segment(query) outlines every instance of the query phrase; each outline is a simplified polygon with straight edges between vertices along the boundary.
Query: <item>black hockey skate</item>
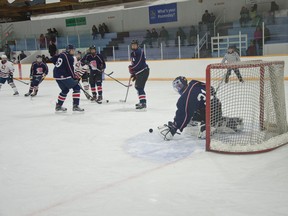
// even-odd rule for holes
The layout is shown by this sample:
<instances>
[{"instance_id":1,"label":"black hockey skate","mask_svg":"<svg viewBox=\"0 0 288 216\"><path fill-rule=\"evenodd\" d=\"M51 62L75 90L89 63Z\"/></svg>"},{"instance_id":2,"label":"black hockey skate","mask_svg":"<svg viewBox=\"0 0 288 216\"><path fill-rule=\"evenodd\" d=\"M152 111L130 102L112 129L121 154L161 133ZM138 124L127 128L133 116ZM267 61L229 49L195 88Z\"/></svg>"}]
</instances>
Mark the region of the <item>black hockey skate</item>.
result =
<instances>
[{"instance_id":1,"label":"black hockey skate","mask_svg":"<svg viewBox=\"0 0 288 216\"><path fill-rule=\"evenodd\" d=\"M97 103L102 103L103 98L102 95L99 95L97 99L96 100Z\"/></svg>"},{"instance_id":2,"label":"black hockey skate","mask_svg":"<svg viewBox=\"0 0 288 216\"><path fill-rule=\"evenodd\" d=\"M37 95L38 91L39 90L35 90L31 95L31 97L33 97Z\"/></svg>"},{"instance_id":3,"label":"black hockey skate","mask_svg":"<svg viewBox=\"0 0 288 216\"><path fill-rule=\"evenodd\" d=\"M142 110L147 108L147 107L146 103L139 103L135 105L137 110Z\"/></svg>"},{"instance_id":4,"label":"black hockey skate","mask_svg":"<svg viewBox=\"0 0 288 216\"><path fill-rule=\"evenodd\" d=\"M55 111L60 113L61 112L67 112L67 108L60 106L62 105L56 104Z\"/></svg>"},{"instance_id":5,"label":"black hockey skate","mask_svg":"<svg viewBox=\"0 0 288 216\"><path fill-rule=\"evenodd\" d=\"M73 107L73 111L76 112L84 112L84 109L80 108L79 105L74 104Z\"/></svg>"},{"instance_id":6,"label":"black hockey skate","mask_svg":"<svg viewBox=\"0 0 288 216\"><path fill-rule=\"evenodd\" d=\"M33 91L30 91L23 96L27 97L30 96L32 92Z\"/></svg>"},{"instance_id":7,"label":"black hockey skate","mask_svg":"<svg viewBox=\"0 0 288 216\"><path fill-rule=\"evenodd\" d=\"M19 95L19 92L17 91L12 95L17 96Z\"/></svg>"}]
</instances>

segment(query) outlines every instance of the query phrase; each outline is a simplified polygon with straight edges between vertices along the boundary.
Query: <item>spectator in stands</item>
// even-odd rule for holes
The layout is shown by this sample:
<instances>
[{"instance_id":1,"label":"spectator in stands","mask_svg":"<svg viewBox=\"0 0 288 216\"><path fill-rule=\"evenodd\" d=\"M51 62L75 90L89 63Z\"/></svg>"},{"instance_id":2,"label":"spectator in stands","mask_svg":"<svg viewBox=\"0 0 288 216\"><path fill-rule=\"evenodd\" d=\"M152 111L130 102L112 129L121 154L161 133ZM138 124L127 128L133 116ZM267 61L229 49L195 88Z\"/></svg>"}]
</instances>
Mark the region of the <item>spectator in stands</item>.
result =
<instances>
[{"instance_id":1,"label":"spectator in stands","mask_svg":"<svg viewBox=\"0 0 288 216\"><path fill-rule=\"evenodd\" d=\"M243 6L240 12L240 20L239 18L240 26L243 27L244 27L246 23L250 20L249 12L248 8L247 8L244 6Z\"/></svg>"},{"instance_id":2,"label":"spectator in stands","mask_svg":"<svg viewBox=\"0 0 288 216\"><path fill-rule=\"evenodd\" d=\"M98 27L98 29L102 39L103 39L105 34L105 30L102 24L99 24Z\"/></svg>"},{"instance_id":3,"label":"spectator in stands","mask_svg":"<svg viewBox=\"0 0 288 216\"><path fill-rule=\"evenodd\" d=\"M272 1L271 4L270 11L272 18L272 23L275 24L275 11L278 11L279 9L279 5L277 5L275 1Z\"/></svg>"},{"instance_id":4,"label":"spectator in stands","mask_svg":"<svg viewBox=\"0 0 288 216\"><path fill-rule=\"evenodd\" d=\"M104 29L105 34L106 33L109 33L110 32L108 27L103 21L102 25Z\"/></svg>"},{"instance_id":5,"label":"spectator in stands","mask_svg":"<svg viewBox=\"0 0 288 216\"><path fill-rule=\"evenodd\" d=\"M54 27L52 31L51 29L51 32L54 38L58 37L58 32Z\"/></svg>"},{"instance_id":6,"label":"spectator in stands","mask_svg":"<svg viewBox=\"0 0 288 216\"><path fill-rule=\"evenodd\" d=\"M197 31L195 27L195 26L192 25L189 32L188 43L189 46L195 45L197 40Z\"/></svg>"},{"instance_id":7,"label":"spectator in stands","mask_svg":"<svg viewBox=\"0 0 288 216\"><path fill-rule=\"evenodd\" d=\"M210 17L209 23L214 23L215 19L216 21L216 16L212 13L211 12Z\"/></svg>"},{"instance_id":8,"label":"spectator in stands","mask_svg":"<svg viewBox=\"0 0 288 216\"><path fill-rule=\"evenodd\" d=\"M6 43L4 47L4 52L8 59L9 61L11 58L11 49L9 45L9 44Z\"/></svg>"},{"instance_id":9,"label":"spectator in stands","mask_svg":"<svg viewBox=\"0 0 288 216\"><path fill-rule=\"evenodd\" d=\"M262 38L263 40L262 34L262 30L260 26L259 25L256 29L256 31L254 33L254 39L257 50L257 54L260 55L260 50L262 50L262 45L263 43Z\"/></svg>"},{"instance_id":10,"label":"spectator in stands","mask_svg":"<svg viewBox=\"0 0 288 216\"><path fill-rule=\"evenodd\" d=\"M202 16L202 24L208 24L210 22L211 16L208 11L209 10L205 10L205 12Z\"/></svg>"},{"instance_id":11,"label":"spectator in stands","mask_svg":"<svg viewBox=\"0 0 288 216\"><path fill-rule=\"evenodd\" d=\"M251 9L250 13L250 17L252 21L252 26L257 26L259 24L260 20L260 16L258 14L257 8L258 8L257 4L254 4L252 8Z\"/></svg>"},{"instance_id":12,"label":"spectator in stands","mask_svg":"<svg viewBox=\"0 0 288 216\"><path fill-rule=\"evenodd\" d=\"M57 48L54 42L54 41L51 40L48 48L49 53L51 57L55 56L57 52Z\"/></svg>"},{"instance_id":13,"label":"spectator in stands","mask_svg":"<svg viewBox=\"0 0 288 216\"><path fill-rule=\"evenodd\" d=\"M163 25L162 27L159 34L158 41L158 47L160 47L160 44L164 41L167 48L169 46L168 42L169 36L168 32Z\"/></svg>"},{"instance_id":14,"label":"spectator in stands","mask_svg":"<svg viewBox=\"0 0 288 216\"><path fill-rule=\"evenodd\" d=\"M180 37L180 45L183 46L185 42L186 38L186 34L185 33L181 27L179 27L176 33L175 42L175 46L178 46L178 37Z\"/></svg>"},{"instance_id":15,"label":"spectator in stands","mask_svg":"<svg viewBox=\"0 0 288 216\"><path fill-rule=\"evenodd\" d=\"M253 40L250 41L250 45L247 49L246 52L246 56L256 56L257 54L256 48L255 44Z\"/></svg>"},{"instance_id":16,"label":"spectator in stands","mask_svg":"<svg viewBox=\"0 0 288 216\"><path fill-rule=\"evenodd\" d=\"M20 54L19 54L17 58L19 62L23 59L27 57L28 56L24 53L23 49Z\"/></svg>"},{"instance_id":17,"label":"spectator in stands","mask_svg":"<svg viewBox=\"0 0 288 216\"><path fill-rule=\"evenodd\" d=\"M264 28L264 41L265 43L271 39L271 36L270 31L267 27L266 25Z\"/></svg>"},{"instance_id":18,"label":"spectator in stands","mask_svg":"<svg viewBox=\"0 0 288 216\"><path fill-rule=\"evenodd\" d=\"M152 43L158 40L158 34L155 28L153 28L151 34L152 39Z\"/></svg>"},{"instance_id":19,"label":"spectator in stands","mask_svg":"<svg viewBox=\"0 0 288 216\"><path fill-rule=\"evenodd\" d=\"M143 47L145 43L146 46L146 44L150 45L150 48L154 47L152 45L152 35L150 31L151 30L146 30L146 34L143 41L142 42L140 46L141 47Z\"/></svg>"},{"instance_id":20,"label":"spectator in stands","mask_svg":"<svg viewBox=\"0 0 288 216\"><path fill-rule=\"evenodd\" d=\"M46 40L44 34L41 34L39 38L40 49L46 48L45 47L45 42Z\"/></svg>"},{"instance_id":21,"label":"spectator in stands","mask_svg":"<svg viewBox=\"0 0 288 216\"><path fill-rule=\"evenodd\" d=\"M96 38L98 33L99 33L97 28L94 24L92 27L92 32L93 40L95 40L95 38Z\"/></svg>"}]
</instances>

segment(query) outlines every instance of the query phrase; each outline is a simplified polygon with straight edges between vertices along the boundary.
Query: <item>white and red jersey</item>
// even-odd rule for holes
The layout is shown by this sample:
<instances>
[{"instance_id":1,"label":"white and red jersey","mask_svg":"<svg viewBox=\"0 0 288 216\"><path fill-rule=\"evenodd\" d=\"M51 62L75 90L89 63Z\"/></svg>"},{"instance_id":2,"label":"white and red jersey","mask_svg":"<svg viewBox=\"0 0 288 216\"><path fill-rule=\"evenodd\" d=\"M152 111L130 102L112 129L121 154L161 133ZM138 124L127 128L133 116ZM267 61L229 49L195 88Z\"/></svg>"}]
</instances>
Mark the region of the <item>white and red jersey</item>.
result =
<instances>
[{"instance_id":1,"label":"white and red jersey","mask_svg":"<svg viewBox=\"0 0 288 216\"><path fill-rule=\"evenodd\" d=\"M1 60L0 62L0 77L4 78L8 78L10 74L13 74L14 70L15 70L12 62L8 61L3 64Z\"/></svg>"}]
</instances>

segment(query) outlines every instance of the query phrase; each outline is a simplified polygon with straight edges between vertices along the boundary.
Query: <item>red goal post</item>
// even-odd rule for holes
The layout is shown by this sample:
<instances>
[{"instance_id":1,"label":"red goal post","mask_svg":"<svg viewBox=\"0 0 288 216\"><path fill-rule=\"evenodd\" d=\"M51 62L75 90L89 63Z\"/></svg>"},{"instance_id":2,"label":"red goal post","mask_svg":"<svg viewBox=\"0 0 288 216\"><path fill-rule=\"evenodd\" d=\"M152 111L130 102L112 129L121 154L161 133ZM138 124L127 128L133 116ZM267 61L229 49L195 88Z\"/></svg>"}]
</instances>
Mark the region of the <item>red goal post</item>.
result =
<instances>
[{"instance_id":1,"label":"red goal post","mask_svg":"<svg viewBox=\"0 0 288 216\"><path fill-rule=\"evenodd\" d=\"M242 127L235 129L237 127L223 127L224 123L215 117L216 110L211 109L211 100L206 99L206 150L211 151L224 153L239 154L258 153L272 150L288 143L288 131L286 113L284 79L284 61L245 61L231 64L211 64L206 67L206 98L214 98L209 90L212 86L216 92L216 97L221 101L222 107L222 116L226 119L238 119L238 125L241 122ZM240 82L235 74L234 70L238 70L243 78L244 83ZM231 70L231 76L226 80L227 70Z\"/></svg>"}]
</instances>

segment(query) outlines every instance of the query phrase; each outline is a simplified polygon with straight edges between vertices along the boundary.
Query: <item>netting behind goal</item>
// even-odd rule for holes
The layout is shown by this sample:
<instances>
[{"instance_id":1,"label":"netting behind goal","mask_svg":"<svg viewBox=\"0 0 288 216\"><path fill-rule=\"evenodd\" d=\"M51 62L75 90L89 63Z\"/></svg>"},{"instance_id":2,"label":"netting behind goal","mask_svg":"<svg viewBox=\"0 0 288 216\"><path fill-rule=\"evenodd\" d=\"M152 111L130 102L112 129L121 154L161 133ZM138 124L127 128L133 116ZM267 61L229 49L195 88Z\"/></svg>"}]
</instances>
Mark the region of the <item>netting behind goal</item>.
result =
<instances>
[{"instance_id":1,"label":"netting behind goal","mask_svg":"<svg viewBox=\"0 0 288 216\"><path fill-rule=\"evenodd\" d=\"M230 153L248 153L265 152L285 144L288 142L286 111L285 101L284 78L284 62L280 61L269 62L257 61L249 61L232 64L212 64L207 66L206 73L206 90L212 86L216 92L216 97L221 101L222 107L222 116L219 110L211 105L211 100L206 100L206 150L211 151ZM207 91L207 98L212 98L214 93ZM231 69L231 75L229 78L227 74ZM244 82L240 82L242 75Z\"/></svg>"}]
</instances>

